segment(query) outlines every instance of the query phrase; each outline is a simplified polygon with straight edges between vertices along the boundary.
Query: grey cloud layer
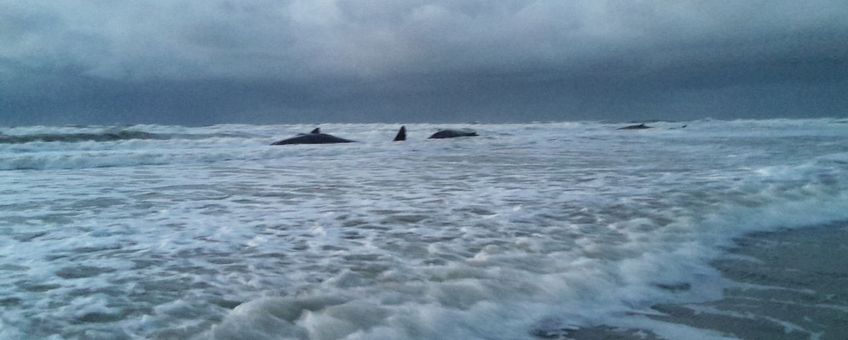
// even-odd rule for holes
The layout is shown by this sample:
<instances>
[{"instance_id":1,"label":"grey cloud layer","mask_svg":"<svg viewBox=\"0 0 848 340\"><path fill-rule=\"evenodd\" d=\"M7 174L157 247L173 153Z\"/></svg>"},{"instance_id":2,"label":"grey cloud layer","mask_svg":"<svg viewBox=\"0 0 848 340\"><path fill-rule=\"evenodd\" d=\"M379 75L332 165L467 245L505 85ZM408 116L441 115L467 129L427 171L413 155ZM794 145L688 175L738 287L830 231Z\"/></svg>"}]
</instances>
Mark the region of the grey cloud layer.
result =
<instances>
[{"instance_id":1,"label":"grey cloud layer","mask_svg":"<svg viewBox=\"0 0 848 340\"><path fill-rule=\"evenodd\" d=\"M167 102L167 93L157 93L155 88L177 88L190 85L208 89L209 93L176 90L196 103L195 111L203 111L203 99L226 90L233 94L264 93L263 110L285 109L370 111L395 110L446 112L450 105L440 108L437 102L468 106L463 111L474 111L471 103L495 97L506 116L528 110L551 111L562 105L581 105L584 111L619 111L627 109L627 98L648 108L668 91L685 91L690 98L706 91L726 92L735 87L754 92L753 86L792 88L845 86L848 31L848 5L843 1L609 1L517 0L490 1L406 0L355 1L261 0L225 1L8 1L0 0L0 82L0 100L6 100L5 109L23 111L34 106L25 97L39 98L38 89L53 86L56 90L42 95L79 111L122 110L119 98L141 92ZM616 96L617 105L593 107L593 97ZM233 112L253 110L234 98L225 107ZM843 103L831 100L830 112ZM177 105L170 110L193 111ZM64 87L77 89L65 95ZM550 111L540 116L558 117Z\"/></svg>"}]
</instances>

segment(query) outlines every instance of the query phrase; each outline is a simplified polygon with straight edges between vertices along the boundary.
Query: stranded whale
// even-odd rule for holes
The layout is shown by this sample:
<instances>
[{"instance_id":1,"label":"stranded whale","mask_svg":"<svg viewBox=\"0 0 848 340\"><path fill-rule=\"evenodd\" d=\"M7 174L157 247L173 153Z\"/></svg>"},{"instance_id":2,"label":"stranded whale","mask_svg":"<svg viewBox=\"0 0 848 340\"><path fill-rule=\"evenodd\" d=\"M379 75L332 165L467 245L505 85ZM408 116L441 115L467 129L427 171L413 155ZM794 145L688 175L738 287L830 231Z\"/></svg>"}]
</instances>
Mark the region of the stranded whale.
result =
<instances>
[{"instance_id":1,"label":"stranded whale","mask_svg":"<svg viewBox=\"0 0 848 340\"><path fill-rule=\"evenodd\" d=\"M640 123L642 124L631 125L622 127L617 129L618 130L633 130L644 129L648 129L653 128L644 124L646 123Z\"/></svg>"},{"instance_id":2,"label":"stranded whale","mask_svg":"<svg viewBox=\"0 0 848 340\"><path fill-rule=\"evenodd\" d=\"M316 128L308 134L301 134L295 137L290 138L278 141L271 144L272 145L306 144L318 144L341 143L349 143L354 141L341 138L332 135L321 133L320 128Z\"/></svg>"},{"instance_id":3,"label":"stranded whale","mask_svg":"<svg viewBox=\"0 0 848 340\"><path fill-rule=\"evenodd\" d=\"M342 143L346 143L355 142L355 141L337 137L332 135L321 133L320 128L316 128L308 134L299 134L298 136L278 141L271 144L272 145L306 144L319 144ZM393 141L402 141L406 140L406 131L405 126L402 125Z\"/></svg>"},{"instance_id":4,"label":"stranded whale","mask_svg":"<svg viewBox=\"0 0 848 340\"><path fill-rule=\"evenodd\" d=\"M478 136L475 130L467 129L444 129L446 130L441 130L435 133L428 138L432 139L453 138L459 137L463 137Z\"/></svg>"}]
</instances>

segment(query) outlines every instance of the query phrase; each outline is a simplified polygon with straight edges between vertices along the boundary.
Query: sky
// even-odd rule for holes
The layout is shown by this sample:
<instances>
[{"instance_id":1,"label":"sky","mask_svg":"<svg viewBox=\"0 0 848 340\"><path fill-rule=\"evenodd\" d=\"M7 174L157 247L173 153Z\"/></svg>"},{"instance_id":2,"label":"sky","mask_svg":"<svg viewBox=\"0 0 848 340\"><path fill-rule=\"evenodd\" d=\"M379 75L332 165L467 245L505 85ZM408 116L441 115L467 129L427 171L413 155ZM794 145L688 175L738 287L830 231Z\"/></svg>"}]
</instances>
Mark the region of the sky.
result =
<instances>
[{"instance_id":1,"label":"sky","mask_svg":"<svg viewBox=\"0 0 848 340\"><path fill-rule=\"evenodd\" d=\"M703 118L848 117L848 1L842 0L652 0L158 0L136 1L98 0L0 0L0 125L49 124L128 124L145 123L199 125L232 123L395 122L511 122L587 120L628 121L651 119L686 120Z\"/></svg>"}]
</instances>

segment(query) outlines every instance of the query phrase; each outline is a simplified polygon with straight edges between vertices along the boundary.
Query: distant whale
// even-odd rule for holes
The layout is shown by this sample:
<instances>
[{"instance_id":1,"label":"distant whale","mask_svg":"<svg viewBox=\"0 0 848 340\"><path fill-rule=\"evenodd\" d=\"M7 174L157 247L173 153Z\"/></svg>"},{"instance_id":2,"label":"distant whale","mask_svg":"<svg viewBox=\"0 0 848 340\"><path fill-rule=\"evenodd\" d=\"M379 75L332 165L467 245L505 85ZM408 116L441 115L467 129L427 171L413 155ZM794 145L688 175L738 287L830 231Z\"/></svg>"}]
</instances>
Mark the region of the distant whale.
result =
<instances>
[{"instance_id":1,"label":"distant whale","mask_svg":"<svg viewBox=\"0 0 848 340\"><path fill-rule=\"evenodd\" d=\"M441 130L435 133L428 138L433 139L437 139L450 138L463 137L478 136L475 130L468 129L444 129L446 130Z\"/></svg>"},{"instance_id":2,"label":"distant whale","mask_svg":"<svg viewBox=\"0 0 848 340\"><path fill-rule=\"evenodd\" d=\"M653 128L644 124L646 123L640 123L642 124L631 125L622 127L617 129L618 130L633 130L644 129L648 129Z\"/></svg>"},{"instance_id":3,"label":"distant whale","mask_svg":"<svg viewBox=\"0 0 848 340\"><path fill-rule=\"evenodd\" d=\"M327 134L321 133L320 128L316 128L308 134L301 134L297 136L272 143L271 145L279 145L302 144L318 144L341 143L349 143L354 141Z\"/></svg>"}]
</instances>

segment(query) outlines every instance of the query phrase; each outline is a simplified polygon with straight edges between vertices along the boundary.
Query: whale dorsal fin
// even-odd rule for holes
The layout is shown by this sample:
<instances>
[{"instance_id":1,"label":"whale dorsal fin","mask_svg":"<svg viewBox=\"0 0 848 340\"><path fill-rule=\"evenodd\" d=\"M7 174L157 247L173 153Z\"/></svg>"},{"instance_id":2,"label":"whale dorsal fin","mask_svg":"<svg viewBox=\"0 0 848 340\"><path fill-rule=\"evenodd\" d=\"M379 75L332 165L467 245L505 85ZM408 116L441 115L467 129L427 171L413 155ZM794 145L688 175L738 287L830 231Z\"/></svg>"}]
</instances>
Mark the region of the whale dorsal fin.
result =
<instances>
[{"instance_id":1,"label":"whale dorsal fin","mask_svg":"<svg viewBox=\"0 0 848 340\"><path fill-rule=\"evenodd\" d=\"M314 129L309 133L314 134L320 134L321 132L320 133L320 128L316 128Z\"/></svg>"},{"instance_id":2,"label":"whale dorsal fin","mask_svg":"<svg viewBox=\"0 0 848 340\"><path fill-rule=\"evenodd\" d=\"M393 141L405 141L406 139L406 131L405 126L403 126L402 125Z\"/></svg>"}]
</instances>

